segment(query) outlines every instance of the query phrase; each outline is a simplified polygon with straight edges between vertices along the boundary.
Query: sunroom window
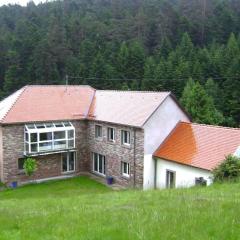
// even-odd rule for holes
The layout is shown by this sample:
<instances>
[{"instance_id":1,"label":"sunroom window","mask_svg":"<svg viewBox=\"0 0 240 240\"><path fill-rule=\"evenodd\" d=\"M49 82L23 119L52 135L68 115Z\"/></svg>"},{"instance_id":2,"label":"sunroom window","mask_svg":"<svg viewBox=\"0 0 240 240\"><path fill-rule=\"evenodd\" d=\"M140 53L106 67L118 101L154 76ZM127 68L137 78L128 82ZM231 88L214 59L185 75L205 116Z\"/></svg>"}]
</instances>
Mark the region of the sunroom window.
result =
<instances>
[{"instance_id":1,"label":"sunroom window","mask_svg":"<svg viewBox=\"0 0 240 240\"><path fill-rule=\"evenodd\" d=\"M59 122L55 123L49 123L29 124L25 125L25 154L34 154L51 151L56 151L60 150L71 149L75 147L75 129L71 122Z\"/></svg>"}]
</instances>

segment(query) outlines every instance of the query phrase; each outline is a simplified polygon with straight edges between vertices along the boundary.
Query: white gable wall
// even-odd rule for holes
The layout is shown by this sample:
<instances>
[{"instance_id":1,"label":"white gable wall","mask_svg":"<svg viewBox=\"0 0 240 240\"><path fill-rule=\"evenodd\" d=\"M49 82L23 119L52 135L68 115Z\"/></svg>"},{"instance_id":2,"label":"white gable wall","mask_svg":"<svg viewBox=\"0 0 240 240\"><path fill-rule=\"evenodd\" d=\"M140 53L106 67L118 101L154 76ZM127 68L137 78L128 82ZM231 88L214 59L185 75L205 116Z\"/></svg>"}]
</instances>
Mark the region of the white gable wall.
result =
<instances>
[{"instance_id":1,"label":"white gable wall","mask_svg":"<svg viewBox=\"0 0 240 240\"><path fill-rule=\"evenodd\" d=\"M173 171L176 173L175 178L175 183L177 188L182 187L190 187L195 185L195 182L196 178L203 177L206 181L207 179L207 185L210 185L212 182L212 175L210 171L205 170L185 165L180 164L173 162L160 159L157 159L156 168L157 169L156 173L156 187L159 188L166 188L166 174L167 170Z\"/></svg>"},{"instance_id":2,"label":"white gable wall","mask_svg":"<svg viewBox=\"0 0 240 240\"><path fill-rule=\"evenodd\" d=\"M190 121L188 117L176 103L170 95L165 100L143 126L144 130L144 180L143 189L150 189L154 187L154 160L152 159L152 155L154 152L165 139L174 128L179 121L184 121L188 122Z\"/></svg>"}]
</instances>

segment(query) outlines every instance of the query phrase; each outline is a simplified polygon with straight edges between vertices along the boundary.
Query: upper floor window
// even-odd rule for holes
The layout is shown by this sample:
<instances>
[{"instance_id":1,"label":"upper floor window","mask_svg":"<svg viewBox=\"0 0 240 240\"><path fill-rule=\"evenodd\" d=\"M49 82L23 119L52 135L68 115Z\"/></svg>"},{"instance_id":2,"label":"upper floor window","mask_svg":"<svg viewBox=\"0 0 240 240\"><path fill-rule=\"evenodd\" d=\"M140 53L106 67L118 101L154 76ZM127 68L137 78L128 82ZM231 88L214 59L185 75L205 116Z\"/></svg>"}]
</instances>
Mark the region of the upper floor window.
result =
<instances>
[{"instance_id":1,"label":"upper floor window","mask_svg":"<svg viewBox=\"0 0 240 240\"><path fill-rule=\"evenodd\" d=\"M126 145L130 145L130 131L122 130L121 133L121 140L122 144Z\"/></svg>"},{"instance_id":2,"label":"upper floor window","mask_svg":"<svg viewBox=\"0 0 240 240\"><path fill-rule=\"evenodd\" d=\"M25 125L25 153L32 154L43 152L52 151L57 150L70 149L75 147L75 129L70 122L61 122L57 123L51 123L33 124L29 124Z\"/></svg>"},{"instance_id":3,"label":"upper floor window","mask_svg":"<svg viewBox=\"0 0 240 240\"><path fill-rule=\"evenodd\" d=\"M95 138L102 138L102 126L100 125L95 125Z\"/></svg>"},{"instance_id":4,"label":"upper floor window","mask_svg":"<svg viewBox=\"0 0 240 240\"><path fill-rule=\"evenodd\" d=\"M115 128L108 127L107 131L108 135L108 141L113 142L115 142Z\"/></svg>"}]
</instances>

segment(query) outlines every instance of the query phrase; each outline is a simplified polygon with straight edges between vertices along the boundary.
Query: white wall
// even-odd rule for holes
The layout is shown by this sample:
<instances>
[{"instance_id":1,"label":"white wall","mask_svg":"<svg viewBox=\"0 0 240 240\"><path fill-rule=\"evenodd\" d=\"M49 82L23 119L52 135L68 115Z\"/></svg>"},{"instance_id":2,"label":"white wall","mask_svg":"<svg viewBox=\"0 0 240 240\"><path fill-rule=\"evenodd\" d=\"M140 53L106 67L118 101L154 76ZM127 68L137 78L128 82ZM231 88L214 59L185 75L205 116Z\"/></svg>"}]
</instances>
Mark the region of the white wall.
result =
<instances>
[{"instance_id":1,"label":"white wall","mask_svg":"<svg viewBox=\"0 0 240 240\"><path fill-rule=\"evenodd\" d=\"M145 154L144 157L144 164L143 185L143 189L145 190L149 189L153 189L154 187L154 180L155 168L155 164L153 159L152 154Z\"/></svg>"},{"instance_id":2,"label":"white wall","mask_svg":"<svg viewBox=\"0 0 240 240\"><path fill-rule=\"evenodd\" d=\"M144 178L143 189L150 189L154 187L154 160L152 159L152 155L173 129L180 120L184 121L189 122L189 118L181 109L172 98L173 97L169 96L165 100L143 126L144 130Z\"/></svg>"},{"instance_id":3,"label":"white wall","mask_svg":"<svg viewBox=\"0 0 240 240\"><path fill-rule=\"evenodd\" d=\"M169 96L165 100L143 126L144 130L144 153L147 154L152 154L159 146L172 130L180 120L184 121L189 122L189 118L186 115L176 103L172 98L173 97Z\"/></svg>"},{"instance_id":4,"label":"white wall","mask_svg":"<svg viewBox=\"0 0 240 240\"><path fill-rule=\"evenodd\" d=\"M207 181L207 185L211 184L212 182L212 178L211 180L212 175L210 171L205 170L196 168L189 166L180 164L173 162L160 159L157 160L156 183L156 187L159 188L165 188L166 186L166 171L168 170L175 171L176 173L176 187L187 187L194 186L195 184L195 178L203 177Z\"/></svg>"}]
</instances>

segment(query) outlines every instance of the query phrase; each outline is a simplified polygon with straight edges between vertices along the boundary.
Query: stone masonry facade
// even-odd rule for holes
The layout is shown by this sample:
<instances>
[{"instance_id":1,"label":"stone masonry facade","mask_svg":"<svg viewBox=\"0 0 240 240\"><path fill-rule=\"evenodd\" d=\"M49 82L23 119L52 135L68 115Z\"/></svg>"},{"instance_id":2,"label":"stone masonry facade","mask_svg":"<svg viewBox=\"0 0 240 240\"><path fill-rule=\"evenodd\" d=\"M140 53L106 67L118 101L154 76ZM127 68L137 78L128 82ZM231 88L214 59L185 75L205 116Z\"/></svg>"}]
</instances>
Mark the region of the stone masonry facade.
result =
<instances>
[{"instance_id":1,"label":"stone masonry facade","mask_svg":"<svg viewBox=\"0 0 240 240\"><path fill-rule=\"evenodd\" d=\"M75 174L79 174L81 172L90 172L96 174L98 174L93 172L93 165L92 154L96 153L104 155L106 160L106 176L113 176L115 182L126 187L133 187L142 188L143 184L143 170L144 148L144 133L143 129L99 122L83 120L81 121L71 121L75 128L76 148L76 169ZM2 128L2 154L1 152L2 163L0 171L2 172L1 181L8 183L15 181L23 182L31 180L55 177L64 175L62 172L62 153L57 153L33 157L37 160L37 170L31 178L25 176L22 170L18 170L18 159L23 158L24 148L24 124L20 124L18 125L3 125ZM121 130L125 130L130 131L130 135L131 141L130 146L125 146L121 144ZM130 176L128 179L122 175L121 166L122 161L126 162L130 164ZM115 142L108 142L107 137L107 127L111 127L115 129ZM103 134L102 139L95 139L95 125L98 124L102 126Z\"/></svg>"},{"instance_id":2,"label":"stone masonry facade","mask_svg":"<svg viewBox=\"0 0 240 240\"><path fill-rule=\"evenodd\" d=\"M143 170L144 148L144 134L143 129L130 127L107 123L98 122L90 121L88 127L88 142L90 154L90 171L94 174L93 167L93 159L92 154L97 153L105 156L106 162L106 176L113 176L115 182L123 186L127 187L131 187L142 188L143 184ZM121 130L126 130L130 132L130 146L126 146L122 145L121 140ZM130 176L129 178L122 176L121 166L121 162L126 162L130 164ZM115 129L115 142L109 142L107 136L107 128L109 127ZM95 138L95 125L98 125L102 127L102 138L98 139Z\"/></svg>"}]
</instances>

